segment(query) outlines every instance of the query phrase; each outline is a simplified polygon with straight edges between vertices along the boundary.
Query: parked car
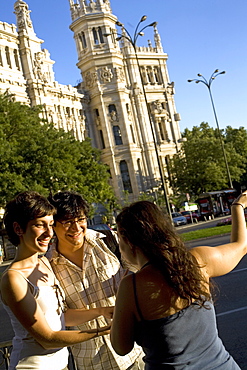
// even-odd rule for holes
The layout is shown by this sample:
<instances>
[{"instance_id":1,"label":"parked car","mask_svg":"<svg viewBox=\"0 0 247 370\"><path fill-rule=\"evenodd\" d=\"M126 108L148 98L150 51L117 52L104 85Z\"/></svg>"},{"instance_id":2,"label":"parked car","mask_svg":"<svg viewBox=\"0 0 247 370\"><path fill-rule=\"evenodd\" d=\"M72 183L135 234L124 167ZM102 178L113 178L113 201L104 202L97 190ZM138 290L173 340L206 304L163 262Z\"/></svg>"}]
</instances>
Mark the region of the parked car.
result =
<instances>
[{"instance_id":1,"label":"parked car","mask_svg":"<svg viewBox=\"0 0 247 370\"><path fill-rule=\"evenodd\" d=\"M190 211L181 211L181 214L185 217L186 217L188 223L191 223L193 221L195 223L196 223L202 219L202 218L201 214L196 212Z\"/></svg>"},{"instance_id":2,"label":"parked car","mask_svg":"<svg viewBox=\"0 0 247 370\"><path fill-rule=\"evenodd\" d=\"M186 225L187 224L187 220L186 217L184 217L181 213L177 212L174 212L170 215L172 215L172 219L173 219L174 226Z\"/></svg>"},{"instance_id":3,"label":"parked car","mask_svg":"<svg viewBox=\"0 0 247 370\"><path fill-rule=\"evenodd\" d=\"M88 228L91 229L100 231L101 230L111 230L111 228L106 224L96 224L94 225L88 225Z\"/></svg>"}]
</instances>

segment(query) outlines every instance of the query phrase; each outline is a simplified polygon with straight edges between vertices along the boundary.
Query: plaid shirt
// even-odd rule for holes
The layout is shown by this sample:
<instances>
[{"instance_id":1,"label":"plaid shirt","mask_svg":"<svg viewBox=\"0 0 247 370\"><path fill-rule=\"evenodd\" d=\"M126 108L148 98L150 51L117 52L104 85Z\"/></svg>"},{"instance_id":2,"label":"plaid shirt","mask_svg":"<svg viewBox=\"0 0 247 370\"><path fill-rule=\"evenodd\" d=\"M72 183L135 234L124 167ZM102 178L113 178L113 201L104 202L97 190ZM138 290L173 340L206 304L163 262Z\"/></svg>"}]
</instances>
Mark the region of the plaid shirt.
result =
<instances>
[{"instance_id":1,"label":"plaid shirt","mask_svg":"<svg viewBox=\"0 0 247 370\"><path fill-rule=\"evenodd\" d=\"M101 233L88 229L85 238L84 249L83 268L79 267L67 259L56 250L56 239L54 239L48 252L48 256L55 274L61 285L65 293L67 306L70 308L81 308L88 309L100 306L111 306L115 305L115 301L116 287L119 283L124 273L117 258L107 247L101 238L105 236ZM111 345L109 335L97 337L85 342L74 345L71 348L78 370L110 370L116 369L127 370L143 354L142 349L136 345L128 355L120 356L116 354ZM102 315L99 318L85 323L75 328L77 330L93 329L97 326L104 326L108 324L107 320Z\"/></svg>"}]
</instances>

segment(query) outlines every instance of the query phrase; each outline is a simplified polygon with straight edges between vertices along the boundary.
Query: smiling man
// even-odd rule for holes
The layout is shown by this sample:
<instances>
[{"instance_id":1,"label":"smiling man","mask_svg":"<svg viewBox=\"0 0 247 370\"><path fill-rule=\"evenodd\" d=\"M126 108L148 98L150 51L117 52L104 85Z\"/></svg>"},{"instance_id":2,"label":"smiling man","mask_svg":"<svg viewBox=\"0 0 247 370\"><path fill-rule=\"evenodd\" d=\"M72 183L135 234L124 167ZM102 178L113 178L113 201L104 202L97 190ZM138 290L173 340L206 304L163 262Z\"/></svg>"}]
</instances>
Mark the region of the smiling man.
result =
<instances>
[{"instance_id":1,"label":"smiling man","mask_svg":"<svg viewBox=\"0 0 247 370\"><path fill-rule=\"evenodd\" d=\"M116 287L125 273L121 267L117 258L108 248L102 239L106 236L94 230L87 229L87 218L89 210L89 206L80 194L67 191L58 193L48 200L57 208L57 213L54 217L55 222L54 227L56 236L53 241L49 250L48 255L53 269L65 292L66 298L66 302L69 308L92 308L102 306L111 306L115 305ZM143 369L144 365L142 359L143 353L140 347L135 347L131 353L126 356L118 356L113 349L110 343L109 335L102 337L97 337L87 342L82 343L72 346L72 352L78 370L105 370L118 369L124 370L131 369ZM89 330L109 324L103 316L95 320L86 323L76 328L80 330Z\"/></svg>"}]
</instances>

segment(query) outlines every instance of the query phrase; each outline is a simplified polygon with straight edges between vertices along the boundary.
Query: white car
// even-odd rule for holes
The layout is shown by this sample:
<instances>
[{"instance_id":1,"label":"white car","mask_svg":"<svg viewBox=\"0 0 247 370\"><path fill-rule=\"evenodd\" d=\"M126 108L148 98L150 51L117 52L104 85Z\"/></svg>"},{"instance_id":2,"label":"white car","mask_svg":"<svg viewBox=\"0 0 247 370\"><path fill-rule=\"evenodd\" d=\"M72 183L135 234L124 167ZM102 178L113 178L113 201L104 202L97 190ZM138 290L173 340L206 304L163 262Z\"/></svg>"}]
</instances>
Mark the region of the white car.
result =
<instances>
[{"instance_id":1,"label":"white car","mask_svg":"<svg viewBox=\"0 0 247 370\"><path fill-rule=\"evenodd\" d=\"M172 218L173 220L174 226L186 225L187 224L187 220L186 217L184 217L181 213L177 212L173 212L172 214Z\"/></svg>"}]
</instances>

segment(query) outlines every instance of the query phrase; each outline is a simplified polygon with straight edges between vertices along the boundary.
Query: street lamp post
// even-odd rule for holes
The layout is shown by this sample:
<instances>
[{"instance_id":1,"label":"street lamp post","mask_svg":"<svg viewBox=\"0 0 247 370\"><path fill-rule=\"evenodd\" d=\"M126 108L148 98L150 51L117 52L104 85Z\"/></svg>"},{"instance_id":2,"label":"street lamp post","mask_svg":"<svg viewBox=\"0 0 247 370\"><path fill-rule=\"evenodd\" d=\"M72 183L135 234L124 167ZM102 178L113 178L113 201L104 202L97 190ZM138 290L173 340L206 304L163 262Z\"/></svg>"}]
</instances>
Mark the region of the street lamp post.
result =
<instances>
[{"instance_id":1,"label":"street lamp post","mask_svg":"<svg viewBox=\"0 0 247 370\"><path fill-rule=\"evenodd\" d=\"M137 51L136 43L139 36L144 36L144 30L149 27L153 27L157 25L157 22L153 22L145 26L139 30L140 24L146 20L148 16L143 15L137 25L134 34L132 38L128 31L120 21L116 21L116 25L120 27L126 33L124 34L117 33L118 38L117 36L116 40L119 41L122 39L126 39L132 46L134 50L136 60L141 81L142 89L148 113L149 120L153 139L158 165L162 186L164 190L164 194L165 202L168 214L172 221L171 211L167 193L166 188L166 184L164 178L162 167L158 151L158 146L156 141L155 132L152 119L151 111L149 106L145 89L144 82L140 67ZM106 34L103 36L110 36L110 34Z\"/></svg>"},{"instance_id":2,"label":"street lamp post","mask_svg":"<svg viewBox=\"0 0 247 370\"><path fill-rule=\"evenodd\" d=\"M233 188L231 177L228 164L223 140L221 134L218 121L215 107L212 95L211 89L211 85L212 83L218 75L224 74L227 72L223 71L219 72L217 68L212 74L209 80L207 81L205 77L199 73L198 72L198 77L202 78L200 79L196 79L188 80L188 82L193 82L198 83L202 82L208 89L212 106L215 119L217 127L219 137L222 149L224 159L230 188Z\"/></svg>"}]
</instances>

